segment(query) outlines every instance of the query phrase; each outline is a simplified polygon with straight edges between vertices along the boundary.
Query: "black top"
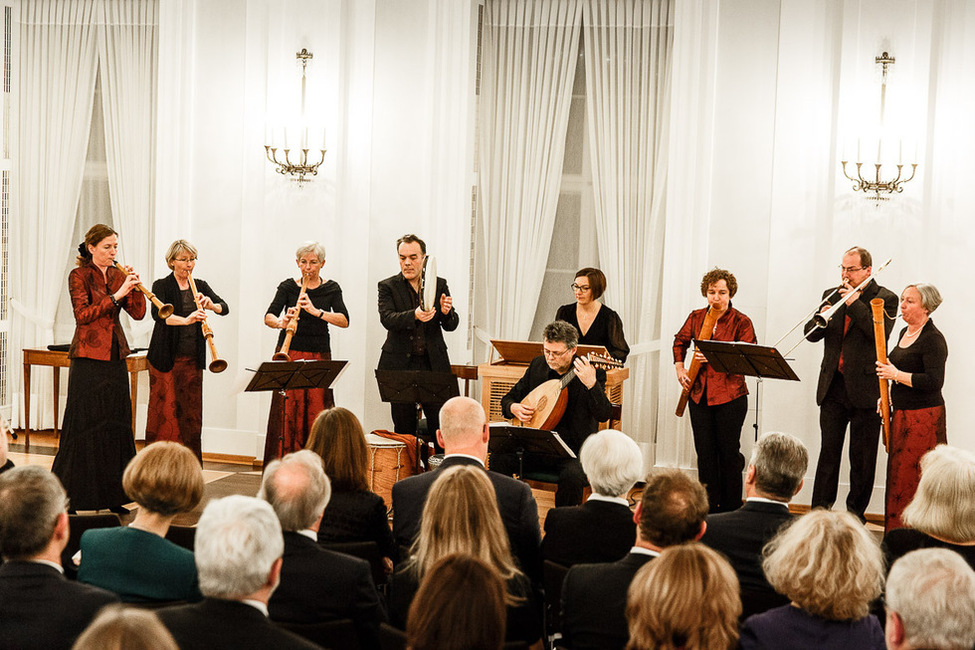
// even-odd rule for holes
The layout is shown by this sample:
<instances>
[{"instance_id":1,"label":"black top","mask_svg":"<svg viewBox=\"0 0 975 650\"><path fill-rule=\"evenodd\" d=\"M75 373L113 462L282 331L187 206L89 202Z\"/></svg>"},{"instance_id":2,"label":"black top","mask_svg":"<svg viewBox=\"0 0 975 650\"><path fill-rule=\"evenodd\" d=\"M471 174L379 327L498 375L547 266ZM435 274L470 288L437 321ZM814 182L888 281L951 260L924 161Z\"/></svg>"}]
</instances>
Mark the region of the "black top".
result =
<instances>
[{"instance_id":1,"label":"black top","mask_svg":"<svg viewBox=\"0 0 975 650\"><path fill-rule=\"evenodd\" d=\"M975 570L975 545L963 545L942 541L915 529L909 528L899 528L891 531L884 537L883 545L887 562L888 570L896 560L914 550L929 548L943 548L957 552Z\"/></svg>"},{"instance_id":2,"label":"black top","mask_svg":"<svg viewBox=\"0 0 975 650\"><path fill-rule=\"evenodd\" d=\"M171 326L166 324L165 319L161 318L155 305L151 303L151 315L154 321L154 326L147 355L148 362L159 372L168 372L172 370L178 351L181 332L190 332L195 340L195 356L198 368L202 369L206 368L206 345L201 326L196 323L184 326ZM164 303L172 304L174 308L174 315L186 316L196 310L195 302L185 304L181 298L182 293L174 274L170 274L155 281L152 286L153 293ZM225 316L230 312L228 304L212 290L206 281L193 277L199 292L210 298L213 303L221 305L221 316Z\"/></svg>"},{"instance_id":3,"label":"black top","mask_svg":"<svg viewBox=\"0 0 975 650\"><path fill-rule=\"evenodd\" d=\"M316 318L302 309L296 330L289 348L296 351L330 353L330 341L328 323L320 318ZM348 319L349 315L343 300L341 287L333 280L327 280L317 288L305 290L307 295L315 307L324 311L342 314ZM293 307L297 304L301 286L289 278L279 283L274 298L265 313L279 317L285 309ZM280 347L284 341L286 330L282 329L279 334L277 345Z\"/></svg>"},{"instance_id":4,"label":"black top","mask_svg":"<svg viewBox=\"0 0 975 650\"><path fill-rule=\"evenodd\" d=\"M375 541L383 557L395 557L396 551L391 529L388 522L386 505L381 496L366 490L333 492L326 507L318 533L318 540L322 543L364 542Z\"/></svg>"},{"instance_id":5,"label":"black top","mask_svg":"<svg viewBox=\"0 0 975 650\"><path fill-rule=\"evenodd\" d=\"M585 438L598 430L599 422L608 420L612 412L612 406L605 393L606 372L601 369L596 369L597 382L590 390L576 378L567 385L568 397L565 413L561 419L553 428L573 451L578 455ZM548 366L543 355L533 360L524 374L501 400L502 413L507 418L513 417L511 406L522 401L532 390L546 381L562 377Z\"/></svg>"},{"instance_id":6,"label":"black top","mask_svg":"<svg viewBox=\"0 0 975 650\"><path fill-rule=\"evenodd\" d=\"M588 331L583 335L577 319L577 304L573 303L559 307L555 319L564 321L574 326L579 333L579 345L600 345L606 347L610 355L624 362L630 350L625 338L621 319L617 313L603 304L600 308Z\"/></svg>"},{"instance_id":7,"label":"black top","mask_svg":"<svg viewBox=\"0 0 975 650\"><path fill-rule=\"evenodd\" d=\"M903 349L899 345L892 347L888 355L888 360L900 371L911 373L912 387L898 383L892 384L891 399L894 410L907 410L927 408L944 405L944 401L941 391L944 382L946 358L948 354L947 345L944 337L936 327L933 321L929 319L912 345ZM902 340L908 328L903 328L900 333L898 343Z\"/></svg>"}]
</instances>

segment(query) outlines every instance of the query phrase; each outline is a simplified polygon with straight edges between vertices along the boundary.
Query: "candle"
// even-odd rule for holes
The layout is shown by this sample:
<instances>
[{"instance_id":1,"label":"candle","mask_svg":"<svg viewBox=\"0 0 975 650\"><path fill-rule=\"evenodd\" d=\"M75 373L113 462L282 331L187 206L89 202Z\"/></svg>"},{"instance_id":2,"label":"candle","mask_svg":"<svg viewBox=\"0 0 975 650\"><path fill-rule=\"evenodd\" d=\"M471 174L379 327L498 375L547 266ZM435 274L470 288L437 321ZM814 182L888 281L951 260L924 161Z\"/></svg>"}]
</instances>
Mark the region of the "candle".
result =
<instances>
[{"instance_id":1,"label":"candle","mask_svg":"<svg viewBox=\"0 0 975 650\"><path fill-rule=\"evenodd\" d=\"M882 157L882 138L878 138L878 148L877 159L876 161L878 164L881 163Z\"/></svg>"},{"instance_id":2,"label":"candle","mask_svg":"<svg viewBox=\"0 0 975 650\"><path fill-rule=\"evenodd\" d=\"M903 139L899 139L898 161L898 165L902 165L903 163Z\"/></svg>"},{"instance_id":3,"label":"candle","mask_svg":"<svg viewBox=\"0 0 975 650\"><path fill-rule=\"evenodd\" d=\"M857 157L856 162L859 163L861 162L861 140L859 137L857 140Z\"/></svg>"},{"instance_id":4,"label":"candle","mask_svg":"<svg viewBox=\"0 0 975 650\"><path fill-rule=\"evenodd\" d=\"M302 130L301 149L307 149L308 130L307 127L303 127Z\"/></svg>"}]
</instances>

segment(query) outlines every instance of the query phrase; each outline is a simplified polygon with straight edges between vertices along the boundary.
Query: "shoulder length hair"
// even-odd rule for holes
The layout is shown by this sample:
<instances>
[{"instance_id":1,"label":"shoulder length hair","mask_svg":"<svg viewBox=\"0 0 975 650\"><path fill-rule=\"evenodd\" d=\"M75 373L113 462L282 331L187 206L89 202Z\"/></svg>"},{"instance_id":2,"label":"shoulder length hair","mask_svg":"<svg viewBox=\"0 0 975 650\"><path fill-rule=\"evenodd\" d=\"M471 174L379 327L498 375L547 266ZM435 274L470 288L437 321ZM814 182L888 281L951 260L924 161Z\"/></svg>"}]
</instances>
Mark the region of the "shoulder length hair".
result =
<instances>
[{"instance_id":1,"label":"shoulder length hair","mask_svg":"<svg viewBox=\"0 0 975 650\"><path fill-rule=\"evenodd\" d=\"M323 460L325 473L330 479L333 491L342 492L369 490L368 471L368 450L362 425L354 413L342 407L334 407L321 412L314 421L305 448L317 453Z\"/></svg>"}]
</instances>

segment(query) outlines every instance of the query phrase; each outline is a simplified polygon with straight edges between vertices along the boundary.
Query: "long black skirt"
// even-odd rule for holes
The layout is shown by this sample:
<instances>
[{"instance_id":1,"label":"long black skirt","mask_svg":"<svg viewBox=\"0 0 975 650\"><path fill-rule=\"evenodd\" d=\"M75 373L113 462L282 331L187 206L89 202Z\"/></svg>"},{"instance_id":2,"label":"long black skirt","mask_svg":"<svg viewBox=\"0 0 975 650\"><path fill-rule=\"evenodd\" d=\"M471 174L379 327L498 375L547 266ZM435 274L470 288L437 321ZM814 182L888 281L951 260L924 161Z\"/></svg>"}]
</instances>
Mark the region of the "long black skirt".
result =
<instances>
[{"instance_id":1,"label":"long black skirt","mask_svg":"<svg viewBox=\"0 0 975 650\"><path fill-rule=\"evenodd\" d=\"M85 358L73 358L70 366L67 399L59 447L52 469L64 485L71 503L70 507L79 510L91 510L115 507L131 501L126 496L122 487L122 474L128 463L135 455L128 373L125 360L103 361Z\"/></svg>"}]
</instances>

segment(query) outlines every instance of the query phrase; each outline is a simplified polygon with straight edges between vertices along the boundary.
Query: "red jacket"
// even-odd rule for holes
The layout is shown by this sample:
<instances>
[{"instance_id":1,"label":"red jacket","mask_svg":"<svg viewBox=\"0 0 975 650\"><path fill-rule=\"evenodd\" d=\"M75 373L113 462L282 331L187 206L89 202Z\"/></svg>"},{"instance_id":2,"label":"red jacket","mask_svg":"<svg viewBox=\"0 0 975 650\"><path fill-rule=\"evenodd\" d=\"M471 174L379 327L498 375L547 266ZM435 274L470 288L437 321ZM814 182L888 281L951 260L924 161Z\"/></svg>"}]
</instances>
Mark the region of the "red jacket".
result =
<instances>
[{"instance_id":1,"label":"red jacket","mask_svg":"<svg viewBox=\"0 0 975 650\"><path fill-rule=\"evenodd\" d=\"M112 301L110 297L124 283L125 275L115 267L109 267L105 277L98 267L89 262L72 270L69 275L69 292L76 321L76 330L69 351L69 358L81 357L107 361L111 359L113 337L118 338L119 358L124 359L130 351L119 320L120 309ZM126 310L133 319L141 320L147 311L145 298L140 291L134 289L119 301L119 305Z\"/></svg>"},{"instance_id":2,"label":"red jacket","mask_svg":"<svg viewBox=\"0 0 975 650\"><path fill-rule=\"evenodd\" d=\"M690 398L697 404L716 405L724 404L749 393L743 375L721 373L714 370L710 364L703 364L691 391ZM728 309L717 321L712 339L718 341L740 341L750 343L757 343L752 323L749 318L729 305ZM691 341L699 335L708 307L691 312L681 329L675 336L673 348L674 362L683 361Z\"/></svg>"}]
</instances>

